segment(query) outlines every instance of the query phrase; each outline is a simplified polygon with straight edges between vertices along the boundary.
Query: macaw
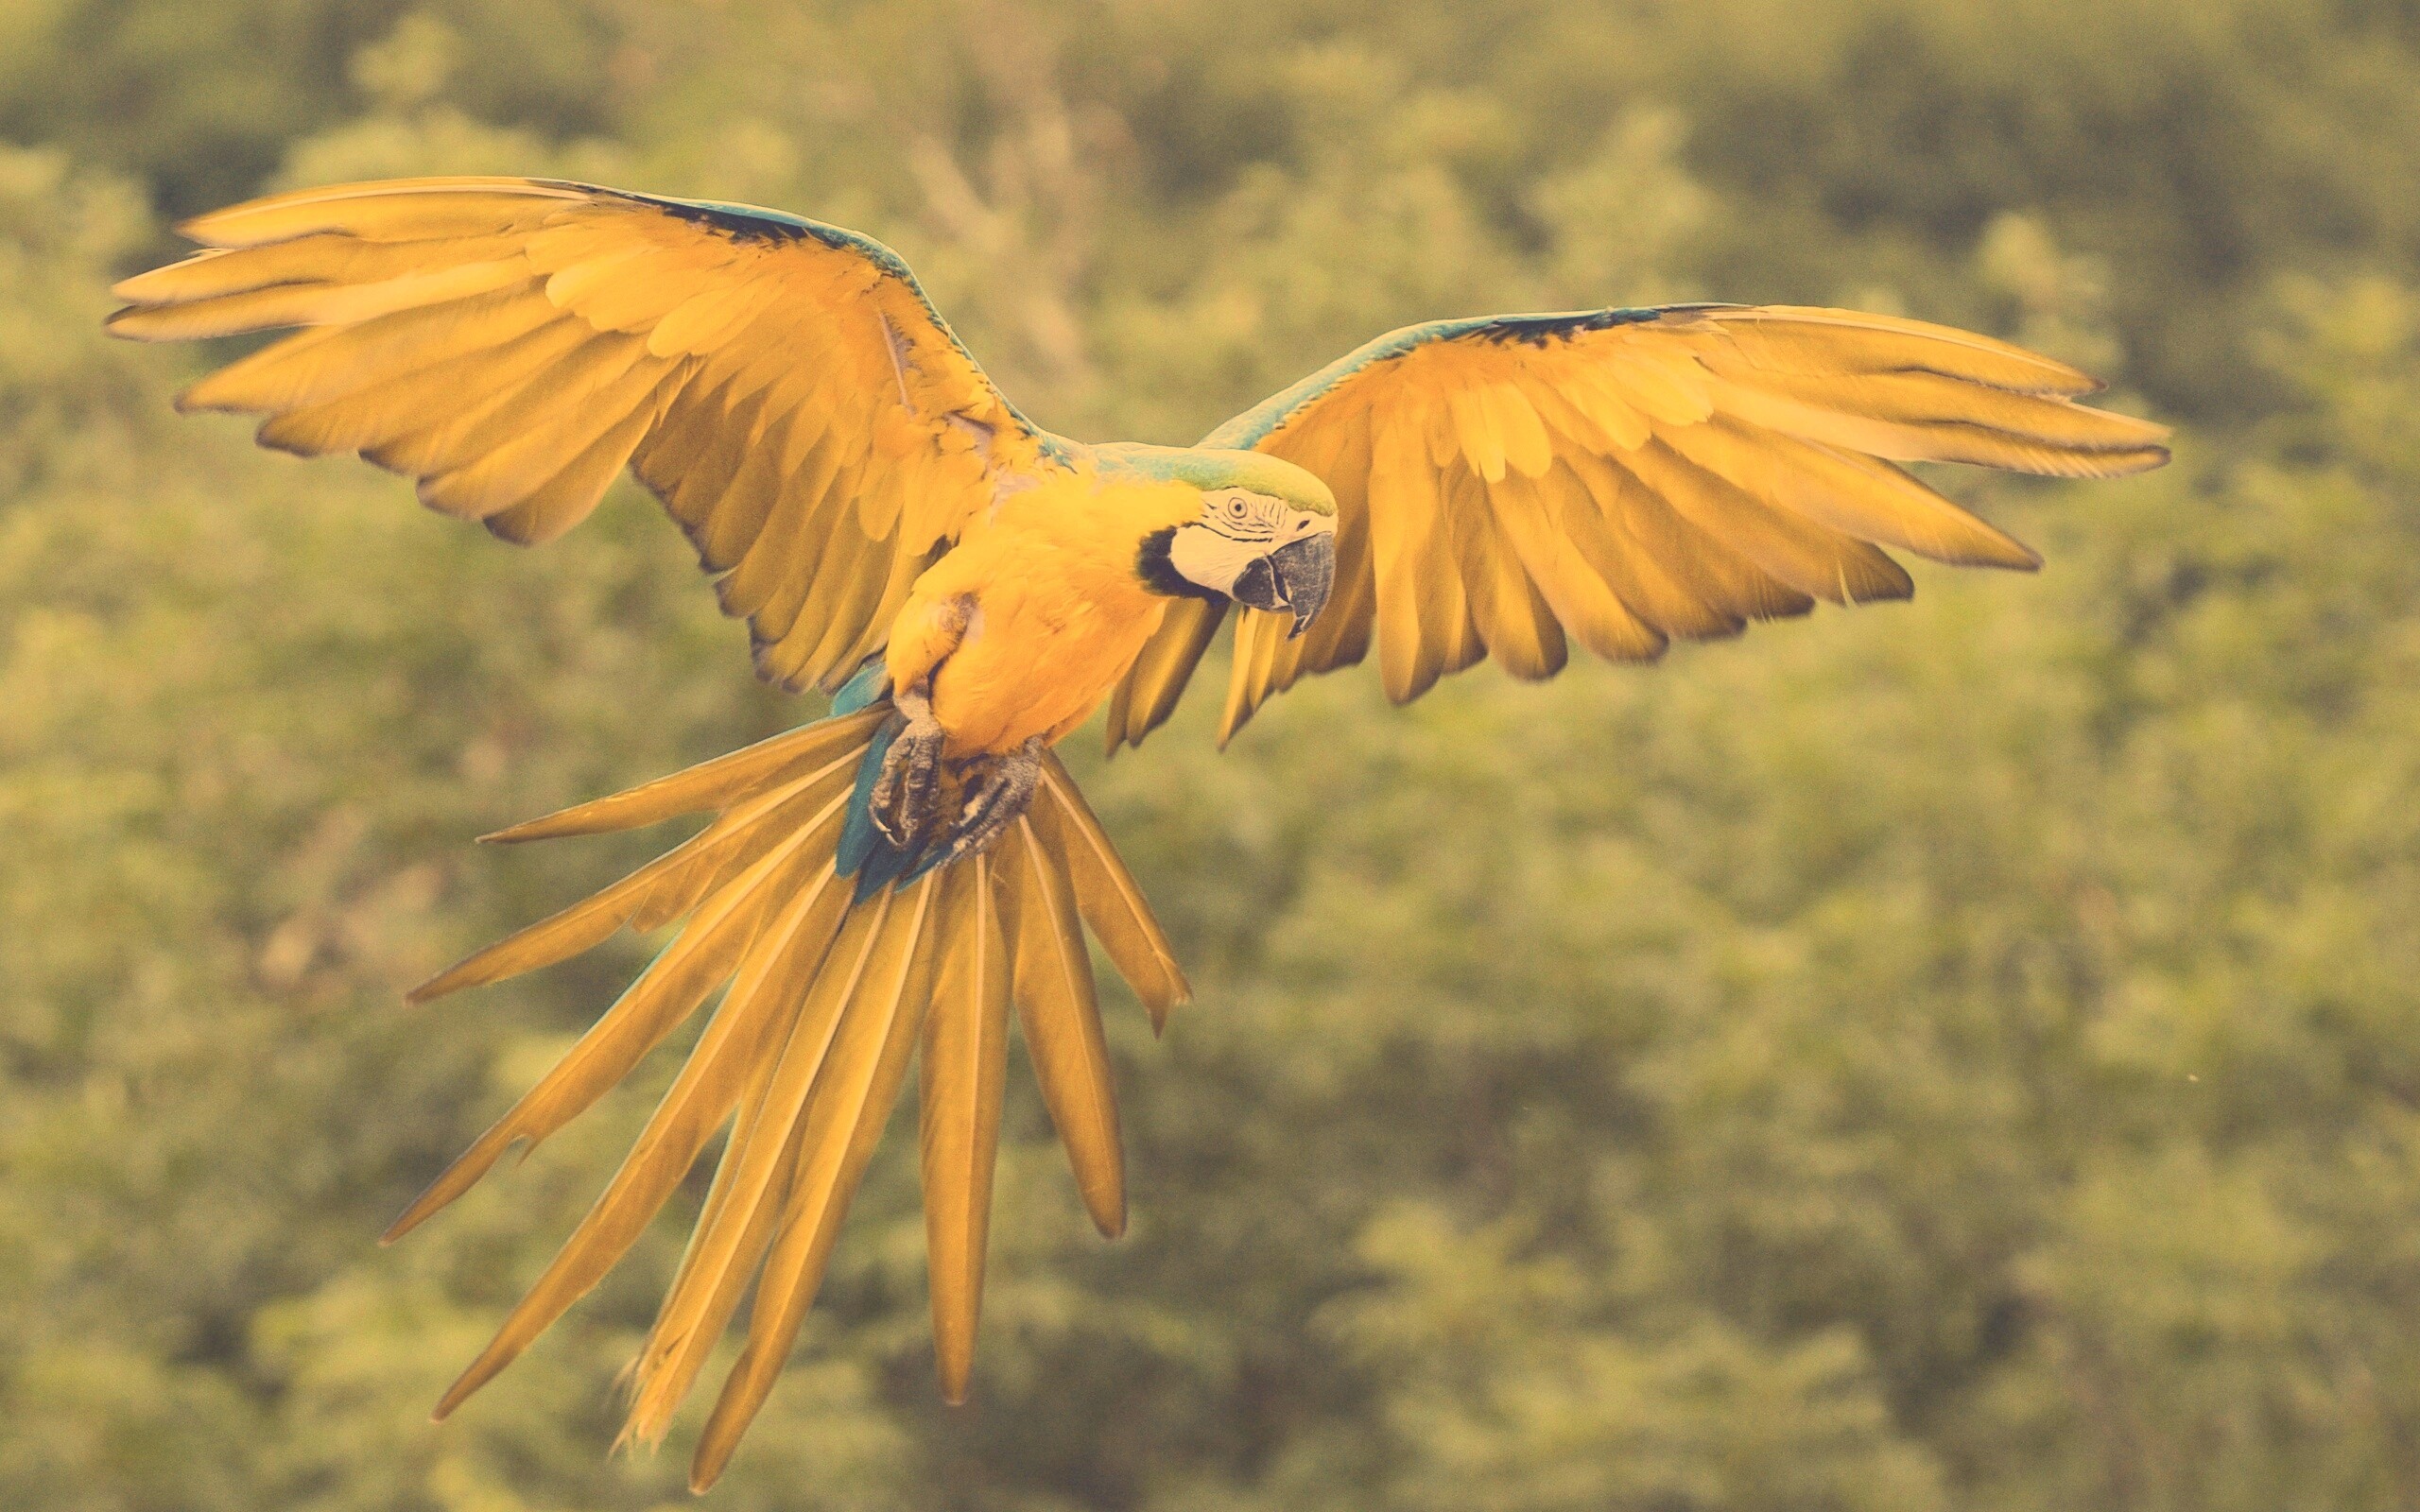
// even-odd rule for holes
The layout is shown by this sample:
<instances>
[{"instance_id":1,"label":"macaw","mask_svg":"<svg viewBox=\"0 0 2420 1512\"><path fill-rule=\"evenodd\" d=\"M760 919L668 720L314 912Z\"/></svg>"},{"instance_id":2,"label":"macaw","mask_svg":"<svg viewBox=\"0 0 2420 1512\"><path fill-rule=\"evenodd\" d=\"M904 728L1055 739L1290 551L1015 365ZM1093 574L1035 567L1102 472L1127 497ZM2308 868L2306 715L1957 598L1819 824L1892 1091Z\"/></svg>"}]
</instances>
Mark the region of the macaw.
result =
<instances>
[{"instance_id":1,"label":"macaw","mask_svg":"<svg viewBox=\"0 0 2420 1512\"><path fill-rule=\"evenodd\" d=\"M179 407L262 414L261 443L308 456L348 452L416 479L422 502L521 544L550 541L580 522L627 466L685 530L727 612L749 623L758 673L784 689L835 693L828 716L705 764L487 837L516 842L711 816L703 830L623 880L443 971L412 993L415 1002L562 961L614 934L679 925L666 948L573 1048L394 1223L391 1241L462 1194L515 1143L541 1141L588 1107L719 990L718 1005L617 1176L436 1412L449 1413L598 1280L635 1240L720 1130L729 1129L686 1253L636 1362L626 1439L658 1442L753 1280L746 1343L699 1438L691 1484L711 1485L777 1378L911 1060L917 1062L931 1310L942 1396L964 1399L977 1329L1011 1006L1091 1219L1109 1236L1124 1228L1124 1167L1086 929L1160 1026L1189 988L1150 907L1052 747L1103 707L1112 752L1167 720L1224 620L1237 614L1219 741L1300 677L1359 663L1374 644L1384 690L1398 703L1489 656L1520 679L1553 676L1573 642L1612 662L1651 662L1671 640L1733 636L1748 622L1911 593L1890 545L1939 561L2030 571L2037 556L1893 464L1948 460L2072 478L2133 473L2167 460L2161 426L2077 404L2100 386L2071 367L1993 339L1904 318L1812 308L1694 304L1437 320L1384 335L1218 427L1194 447L1081 443L1040 429L999 394L893 252L861 234L779 212L527 178L448 178L310 189L204 215L181 228L203 251L118 284L117 335L170 341L304 327L193 384Z\"/></svg>"}]
</instances>

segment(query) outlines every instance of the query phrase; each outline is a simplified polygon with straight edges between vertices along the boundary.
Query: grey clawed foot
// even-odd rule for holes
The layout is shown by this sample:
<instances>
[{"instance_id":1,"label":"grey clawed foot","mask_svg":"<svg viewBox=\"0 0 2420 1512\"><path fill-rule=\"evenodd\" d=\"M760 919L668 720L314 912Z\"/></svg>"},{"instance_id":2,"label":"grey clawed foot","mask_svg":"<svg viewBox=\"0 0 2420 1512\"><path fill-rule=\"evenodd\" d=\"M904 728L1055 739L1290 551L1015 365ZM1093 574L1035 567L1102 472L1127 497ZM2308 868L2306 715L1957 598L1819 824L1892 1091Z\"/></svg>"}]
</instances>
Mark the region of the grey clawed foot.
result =
<instances>
[{"instance_id":1,"label":"grey clawed foot","mask_svg":"<svg viewBox=\"0 0 2420 1512\"><path fill-rule=\"evenodd\" d=\"M877 832L893 849L906 850L917 843L930 827L941 777L945 733L932 714L928 699L914 694L901 694L894 704L908 719L887 751L870 797L871 817Z\"/></svg>"},{"instance_id":2,"label":"grey clawed foot","mask_svg":"<svg viewBox=\"0 0 2420 1512\"><path fill-rule=\"evenodd\" d=\"M1040 735L1027 740L1017 752L997 758L964 802L956 835L946 859L950 863L986 849L1007 826L1025 814L1039 784L1046 747Z\"/></svg>"}]
</instances>

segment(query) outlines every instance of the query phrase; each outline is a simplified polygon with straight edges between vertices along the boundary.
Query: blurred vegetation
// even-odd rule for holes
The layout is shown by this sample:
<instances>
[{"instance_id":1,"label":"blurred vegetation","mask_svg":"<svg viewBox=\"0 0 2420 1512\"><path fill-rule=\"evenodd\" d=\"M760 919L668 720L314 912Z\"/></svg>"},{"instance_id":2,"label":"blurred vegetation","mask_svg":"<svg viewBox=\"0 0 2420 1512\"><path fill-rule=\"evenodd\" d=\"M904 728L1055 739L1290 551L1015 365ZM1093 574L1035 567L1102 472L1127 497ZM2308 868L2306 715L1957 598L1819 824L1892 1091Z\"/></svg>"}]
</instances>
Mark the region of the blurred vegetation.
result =
<instances>
[{"instance_id":1,"label":"blurred vegetation","mask_svg":"<svg viewBox=\"0 0 2420 1512\"><path fill-rule=\"evenodd\" d=\"M1704 296L1887 307L1999 332L2097 368L2183 431L2176 468L2118 485L1953 484L2048 554L2038 579L1919 574L1920 598L1523 688L1482 667L1398 713L1358 675L1302 687L1218 756L1198 706L1137 754L1084 769L1201 989L1162 1043L1115 1001L1136 1220L1120 1245L1092 1237L1031 1096L1016 1092L975 1405L942 1409L930 1384L911 1140L879 1160L806 1342L716 1500L725 1507L1498 1512L2273 1512L2420 1505L2420 8L2411 0L0 0L0 1504L59 1512L502 1512L675 1504L683 1456L609 1460L614 1385L679 1248L670 1221L572 1318L441 1431L424 1411L583 1209L652 1097L640 1087L391 1252L371 1236L614 991L642 945L471 1000L400 1008L410 980L608 877L650 841L474 853L470 834L704 757L814 713L759 690L675 536L633 495L553 549L524 555L420 513L392 478L255 454L240 425L169 412L196 354L105 342L106 282L171 250L168 218L270 186L409 172L549 172L804 210L890 239L1026 408L1073 435L1178 441L1380 329L1438 315Z\"/></svg>"}]
</instances>

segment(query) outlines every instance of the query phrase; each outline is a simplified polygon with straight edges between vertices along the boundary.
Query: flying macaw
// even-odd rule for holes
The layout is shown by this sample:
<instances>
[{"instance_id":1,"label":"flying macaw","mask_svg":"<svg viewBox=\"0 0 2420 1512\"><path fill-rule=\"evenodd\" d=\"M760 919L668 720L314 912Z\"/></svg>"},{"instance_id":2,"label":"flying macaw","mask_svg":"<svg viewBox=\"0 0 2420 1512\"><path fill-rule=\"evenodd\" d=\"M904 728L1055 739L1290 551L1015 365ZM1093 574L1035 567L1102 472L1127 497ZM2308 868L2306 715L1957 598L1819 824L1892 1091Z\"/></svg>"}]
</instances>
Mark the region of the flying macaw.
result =
<instances>
[{"instance_id":1,"label":"flying macaw","mask_svg":"<svg viewBox=\"0 0 2420 1512\"><path fill-rule=\"evenodd\" d=\"M626 1438L658 1442L753 1279L747 1340L696 1447L692 1486L711 1485L774 1383L911 1059L917 1060L931 1302L942 1396L964 1399L977 1328L1011 1005L1091 1218L1109 1236L1125 1225L1123 1161L1085 927L1159 1024L1189 989L1150 907L1051 747L1104 706L1112 752L1166 720L1231 609L1238 611L1220 741L1299 677L1376 659L1397 703L1488 656L1525 680L1558 672L1572 641L1613 662L1652 661L1671 640L1731 636L1752 620L1911 593L1887 545L1944 562L2031 570L2036 555L1892 464L1948 460L2072 478L2128 474L2166 461L2161 426L2076 404L2100 386L2073 368L1993 339L1912 320L1824 309L1699 304L1438 320L1385 335L1215 429L1196 447L1080 443L1038 428L998 393L892 251L861 234L782 213L544 180L452 177L304 190L206 215L181 228L205 250L117 285L116 335L165 341L306 327L193 384L180 407L263 414L261 443L308 456L348 452L416 479L423 503L523 544L551 540L582 521L627 465L686 531L728 613L747 619L764 679L837 694L828 717L700 765L488 837L513 842L713 816L696 835L603 891L464 960L413 991L415 1002L566 959L627 927L678 933L582 1040L396 1220L392 1240L472 1187L515 1142L543 1140L588 1107L721 988L719 1005L621 1169L553 1263L437 1408L440 1418L494 1375L619 1260L722 1127L730 1129L685 1256L637 1361Z\"/></svg>"}]
</instances>

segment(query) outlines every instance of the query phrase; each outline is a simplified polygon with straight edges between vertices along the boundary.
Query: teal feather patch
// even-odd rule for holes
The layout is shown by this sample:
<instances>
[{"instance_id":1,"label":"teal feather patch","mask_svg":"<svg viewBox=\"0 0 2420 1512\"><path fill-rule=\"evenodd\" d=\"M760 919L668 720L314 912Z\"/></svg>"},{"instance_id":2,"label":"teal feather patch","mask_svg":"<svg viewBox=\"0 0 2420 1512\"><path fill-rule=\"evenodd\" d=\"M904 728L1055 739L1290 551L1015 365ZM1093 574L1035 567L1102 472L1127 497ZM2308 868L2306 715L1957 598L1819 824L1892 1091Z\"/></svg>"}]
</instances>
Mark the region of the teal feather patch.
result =
<instances>
[{"instance_id":1,"label":"teal feather patch","mask_svg":"<svg viewBox=\"0 0 2420 1512\"><path fill-rule=\"evenodd\" d=\"M902 727L894 717L878 729L861 759L847 807L843 829L836 852L835 872L843 877L857 875L876 853L890 851L873 824L871 810L872 794L886 758ZM860 882L860 900L870 892Z\"/></svg>"},{"instance_id":2,"label":"teal feather patch","mask_svg":"<svg viewBox=\"0 0 2420 1512\"><path fill-rule=\"evenodd\" d=\"M950 835L931 836L910 850L902 850L886 843L873 824L871 808L872 794L886 759L903 727L894 719L878 729L860 760L835 857L836 875L856 878L855 901L862 903L889 885L912 883L942 863L948 855ZM829 718L844 717L888 697L890 692L886 663L877 657L869 661L835 696Z\"/></svg>"},{"instance_id":3,"label":"teal feather patch","mask_svg":"<svg viewBox=\"0 0 2420 1512\"><path fill-rule=\"evenodd\" d=\"M1239 449L1177 448L1137 443L1108 443L1091 448L1093 464L1103 476L1186 484L1204 490L1240 487L1277 498L1316 514L1334 515L1336 507L1333 492L1322 479L1292 463L1270 454Z\"/></svg>"},{"instance_id":4,"label":"teal feather patch","mask_svg":"<svg viewBox=\"0 0 2420 1512\"><path fill-rule=\"evenodd\" d=\"M862 756L848 801L842 833L835 852L835 873L840 877L855 877L854 902L864 902L889 885L919 877L946 856L950 834L930 835L911 848L903 850L888 843L874 825L871 799L884 764L904 726L894 717L878 730Z\"/></svg>"}]
</instances>

